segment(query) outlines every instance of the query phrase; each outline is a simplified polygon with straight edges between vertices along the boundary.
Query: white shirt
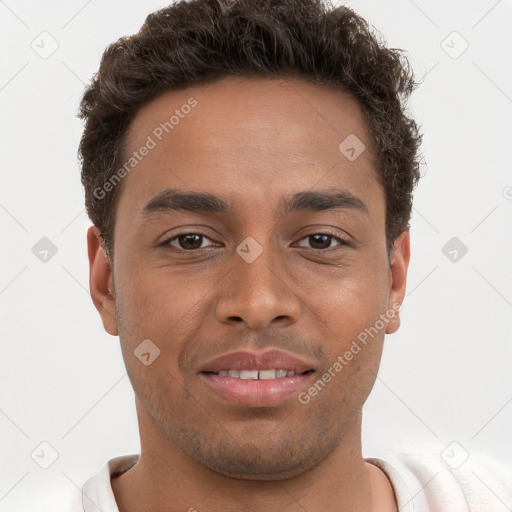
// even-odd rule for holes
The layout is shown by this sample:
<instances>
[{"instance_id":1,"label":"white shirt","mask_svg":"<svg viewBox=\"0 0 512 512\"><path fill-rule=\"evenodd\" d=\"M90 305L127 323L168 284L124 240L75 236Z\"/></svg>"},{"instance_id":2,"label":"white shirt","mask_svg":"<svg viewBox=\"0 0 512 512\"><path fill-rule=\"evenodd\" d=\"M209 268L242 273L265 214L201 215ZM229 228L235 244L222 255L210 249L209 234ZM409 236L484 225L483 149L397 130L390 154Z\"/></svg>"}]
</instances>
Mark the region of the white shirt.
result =
<instances>
[{"instance_id":1,"label":"white shirt","mask_svg":"<svg viewBox=\"0 0 512 512\"><path fill-rule=\"evenodd\" d=\"M375 458L364 459L375 465L385 472L393 486L399 512L512 512L512 468L498 461L481 457L477 459L471 456L457 468L451 466L456 466L460 461L451 461L449 465L442 460L439 454L422 454L417 455L401 454L393 457L392 461ZM111 475L125 472L138 461L138 454L114 458L105 463L98 473L87 481L82 488L82 504L84 512L119 512L111 486Z\"/></svg>"}]
</instances>

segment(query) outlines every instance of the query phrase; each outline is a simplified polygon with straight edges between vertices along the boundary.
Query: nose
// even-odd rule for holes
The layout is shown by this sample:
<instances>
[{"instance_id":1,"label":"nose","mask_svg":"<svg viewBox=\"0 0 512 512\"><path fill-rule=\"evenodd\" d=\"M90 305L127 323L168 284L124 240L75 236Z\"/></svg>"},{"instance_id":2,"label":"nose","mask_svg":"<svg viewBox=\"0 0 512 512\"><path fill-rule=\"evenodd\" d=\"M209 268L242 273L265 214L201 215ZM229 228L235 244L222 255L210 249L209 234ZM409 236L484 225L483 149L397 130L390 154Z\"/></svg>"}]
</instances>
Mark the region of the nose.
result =
<instances>
[{"instance_id":1,"label":"nose","mask_svg":"<svg viewBox=\"0 0 512 512\"><path fill-rule=\"evenodd\" d=\"M233 268L222 281L222 288L216 307L217 319L223 323L237 323L244 322L249 329L259 330L280 325L282 327L290 325L298 320L301 308L300 301L291 286L289 276L283 269L283 264L276 265L276 258L271 258L266 250L250 264L237 254L233 255Z\"/></svg>"}]
</instances>

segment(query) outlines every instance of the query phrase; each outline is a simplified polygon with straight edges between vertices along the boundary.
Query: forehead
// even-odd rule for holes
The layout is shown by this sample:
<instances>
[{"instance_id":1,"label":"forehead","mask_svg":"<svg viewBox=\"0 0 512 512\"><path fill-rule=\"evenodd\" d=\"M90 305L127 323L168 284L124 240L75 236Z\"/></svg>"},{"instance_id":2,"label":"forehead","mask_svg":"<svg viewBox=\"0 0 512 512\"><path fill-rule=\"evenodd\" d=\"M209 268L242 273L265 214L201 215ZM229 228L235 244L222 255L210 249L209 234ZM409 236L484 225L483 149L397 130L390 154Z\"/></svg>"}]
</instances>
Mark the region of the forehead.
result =
<instances>
[{"instance_id":1,"label":"forehead","mask_svg":"<svg viewBox=\"0 0 512 512\"><path fill-rule=\"evenodd\" d=\"M342 92L296 79L229 78L212 83L163 93L140 109L130 125L126 141L126 159L145 146L150 147L124 178L120 203L128 201L132 208L142 209L146 201L168 188L190 190L200 190L234 197L243 192L245 201L249 197L270 200L270 194L311 189L316 184L327 188L341 185L358 196L383 195L376 178L374 161L364 117L357 101ZM358 152L365 148L357 159L351 159L341 152L349 145Z\"/></svg>"}]
</instances>

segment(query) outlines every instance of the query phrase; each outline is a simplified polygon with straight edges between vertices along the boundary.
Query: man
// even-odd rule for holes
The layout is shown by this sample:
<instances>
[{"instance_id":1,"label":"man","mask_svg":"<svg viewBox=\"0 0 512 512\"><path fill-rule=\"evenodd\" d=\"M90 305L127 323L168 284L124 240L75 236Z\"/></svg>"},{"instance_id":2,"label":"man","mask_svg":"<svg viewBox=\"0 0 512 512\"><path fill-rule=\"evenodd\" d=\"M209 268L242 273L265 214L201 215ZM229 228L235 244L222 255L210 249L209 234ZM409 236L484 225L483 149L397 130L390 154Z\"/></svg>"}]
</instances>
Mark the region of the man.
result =
<instances>
[{"instance_id":1,"label":"man","mask_svg":"<svg viewBox=\"0 0 512 512\"><path fill-rule=\"evenodd\" d=\"M94 224L88 231L91 294L107 332L120 338L124 360L135 392L142 454L113 459L82 487L85 511L299 511L496 510L492 495L473 488L466 474L446 471L415 497L407 484L412 475L424 479L420 466L399 468L381 459L363 459L361 445L361 411L377 375L385 335L399 329L399 310L404 298L410 254L409 223L413 189L419 178L417 153L421 137L403 105L416 84L404 57L377 41L364 20L346 7L331 8L320 1L196 0L178 3L149 16L139 33L116 42L105 51L98 74L84 95L80 112L86 124L80 147L87 209ZM497 490L507 499L505 477L495 471Z\"/></svg>"}]
</instances>

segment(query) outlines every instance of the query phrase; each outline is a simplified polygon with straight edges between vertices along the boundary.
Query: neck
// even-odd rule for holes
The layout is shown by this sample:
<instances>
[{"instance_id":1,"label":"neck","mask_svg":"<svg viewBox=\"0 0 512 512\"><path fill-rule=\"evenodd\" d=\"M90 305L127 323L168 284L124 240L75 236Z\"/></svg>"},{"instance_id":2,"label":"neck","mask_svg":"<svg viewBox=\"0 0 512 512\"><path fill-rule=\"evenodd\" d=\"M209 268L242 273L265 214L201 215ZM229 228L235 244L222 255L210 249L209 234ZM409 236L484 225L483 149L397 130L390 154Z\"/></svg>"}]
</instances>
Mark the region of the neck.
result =
<instances>
[{"instance_id":1,"label":"neck","mask_svg":"<svg viewBox=\"0 0 512 512\"><path fill-rule=\"evenodd\" d=\"M139 461L131 469L112 480L112 486L120 512L133 512L144 510L172 512L176 511L221 512L228 510L264 510L268 512L293 512L307 510L311 512L330 510L358 512L366 512L396 510L393 500L393 508L377 507L375 503L382 503L382 491L387 492L388 507L393 494L388 481L378 469L364 461L361 450L361 413L347 432L334 452L326 459L311 470L288 477L279 476L270 481L252 480L224 476L209 469L172 444L164 437L147 413L139 411L139 419L142 450ZM377 490L380 496L375 496Z\"/></svg>"}]
</instances>

